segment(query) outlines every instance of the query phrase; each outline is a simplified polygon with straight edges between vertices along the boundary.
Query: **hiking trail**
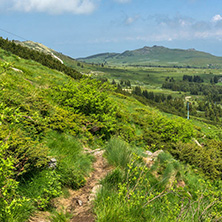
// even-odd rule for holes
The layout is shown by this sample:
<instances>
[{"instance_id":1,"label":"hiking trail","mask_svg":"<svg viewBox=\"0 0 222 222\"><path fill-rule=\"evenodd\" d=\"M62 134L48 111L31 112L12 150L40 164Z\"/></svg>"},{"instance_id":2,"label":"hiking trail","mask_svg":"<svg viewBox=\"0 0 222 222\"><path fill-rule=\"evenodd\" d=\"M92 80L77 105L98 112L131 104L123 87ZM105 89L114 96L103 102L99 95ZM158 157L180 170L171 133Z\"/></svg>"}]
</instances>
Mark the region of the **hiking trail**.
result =
<instances>
[{"instance_id":1,"label":"hiking trail","mask_svg":"<svg viewBox=\"0 0 222 222\"><path fill-rule=\"evenodd\" d=\"M84 150L85 153L89 153L95 156L95 161L93 164L93 170L87 179L85 186L77 190L73 190L69 189L69 198L59 197L52 200L52 204L58 212L63 210L72 214L72 219L71 217L70 222L95 222L95 216L92 209L93 205L93 199L95 198L96 194L101 187L99 184L100 180L104 178L111 169L106 160L103 156L104 151L99 149L95 150L85 149ZM32 216L29 220L29 222L50 222L49 218L50 214L49 212L38 212Z\"/></svg>"}]
</instances>

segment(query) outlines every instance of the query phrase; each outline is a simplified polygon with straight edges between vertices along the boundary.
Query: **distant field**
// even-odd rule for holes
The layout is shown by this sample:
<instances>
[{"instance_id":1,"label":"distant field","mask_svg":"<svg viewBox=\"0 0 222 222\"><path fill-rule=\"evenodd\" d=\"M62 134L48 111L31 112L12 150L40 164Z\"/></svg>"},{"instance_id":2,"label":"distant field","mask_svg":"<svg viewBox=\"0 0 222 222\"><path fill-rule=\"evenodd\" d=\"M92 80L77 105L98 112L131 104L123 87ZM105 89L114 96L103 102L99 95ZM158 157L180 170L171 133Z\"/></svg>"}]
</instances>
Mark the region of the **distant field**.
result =
<instances>
[{"instance_id":1,"label":"distant field","mask_svg":"<svg viewBox=\"0 0 222 222\"><path fill-rule=\"evenodd\" d=\"M117 81L117 82L121 80L130 80L132 85L136 85L145 86L145 84L148 89L150 85L151 86L160 87L167 77L172 77L176 80L182 80L183 75L199 75L202 79L203 77L205 83L210 83L210 79L215 75L222 75L222 70L216 69L203 69L181 68L172 68L152 67L97 67L96 69L102 72L96 76L96 78L105 77L111 80L113 79Z\"/></svg>"}]
</instances>

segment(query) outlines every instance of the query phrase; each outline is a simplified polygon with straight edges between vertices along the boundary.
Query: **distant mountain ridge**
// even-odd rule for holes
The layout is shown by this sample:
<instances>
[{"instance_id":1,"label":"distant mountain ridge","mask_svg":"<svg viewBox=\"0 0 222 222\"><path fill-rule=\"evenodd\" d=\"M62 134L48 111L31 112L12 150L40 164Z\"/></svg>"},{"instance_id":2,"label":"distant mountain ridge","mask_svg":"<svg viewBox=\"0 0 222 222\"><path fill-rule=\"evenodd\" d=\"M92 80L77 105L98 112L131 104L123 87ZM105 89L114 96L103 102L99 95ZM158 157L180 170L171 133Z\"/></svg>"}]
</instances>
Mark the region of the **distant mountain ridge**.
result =
<instances>
[{"instance_id":1,"label":"distant mountain ridge","mask_svg":"<svg viewBox=\"0 0 222 222\"><path fill-rule=\"evenodd\" d=\"M142 48L134 50L128 50L121 53L104 53L98 54L83 58L78 58L77 60L89 63L100 63L111 65L142 65L147 66L151 65L172 66L186 66L218 68L222 68L222 57L218 57L205 52L198 51L192 48L187 50L181 49L172 49L161 46L155 45L151 47L145 46Z\"/></svg>"},{"instance_id":2,"label":"distant mountain ridge","mask_svg":"<svg viewBox=\"0 0 222 222\"><path fill-rule=\"evenodd\" d=\"M74 68L78 68L77 65L79 62L99 64L104 64L112 66L151 66L184 67L221 68L222 68L222 57L215 56L209 53L198 51L193 48L185 50L183 49L173 49L167 48L163 46L159 46L155 45L151 47L145 45L143 48L132 50L127 50L122 53L109 52L92 55L84 58L80 58L74 59L47 47L40 43L29 41L19 42L21 41L15 41L15 43L20 44L29 48L35 50L46 53L51 55L62 63L64 63ZM87 66L86 64L83 66Z\"/></svg>"}]
</instances>

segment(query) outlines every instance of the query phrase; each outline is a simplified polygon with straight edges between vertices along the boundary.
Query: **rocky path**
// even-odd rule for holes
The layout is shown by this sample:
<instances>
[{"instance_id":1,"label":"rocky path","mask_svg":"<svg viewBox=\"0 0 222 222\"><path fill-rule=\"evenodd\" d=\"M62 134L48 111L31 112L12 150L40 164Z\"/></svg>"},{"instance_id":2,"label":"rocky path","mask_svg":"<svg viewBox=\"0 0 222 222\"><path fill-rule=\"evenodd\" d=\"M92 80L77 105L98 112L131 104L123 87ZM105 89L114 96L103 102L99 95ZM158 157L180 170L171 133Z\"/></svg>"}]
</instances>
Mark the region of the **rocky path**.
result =
<instances>
[{"instance_id":1,"label":"rocky path","mask_svg":"<svg viewBox=\"0 0 222 222\"><path fill-rule=\"evenodd\" d=\"M76 205L74 207L74 217L69 221L74 222L91 222L95 221L95 216L92 211L92 200L94 200L96 192L102 187L99 185L99 181L106 176L107 172L110 170L106 161L102 156L103 152L101 151L96 151L92 154L94 154L96 158L96 160L93 165L94 170L90 176L85 186L77 191L72 191L71 196L73 198L72 203L72 204Z\"/></svg>"},{"instance_id":2,"label":"rocky path","mask_svg":"<svg viewBox=\"0 0 222 222\"><path fill-rule=\"evenodd\" d=\"M95 216L92 210L92 201L95 197L95 193L102 187L99 185L99 181L106 176L106 174L112 169L108 165L106 160L103 157L103 151L99 150L86 150L84 151L90 153L95 156L96 160L93 164L93 170L87 181L86 185L78 190L69 190L70 194L68 198L57 198L53 200L53 204L58 210L63 210L68 212L72 214L73 216L69 222L95 222ZM30 219L30 222L49 222L49 213L43 212L36 215Z\"/></svg>"}]
</instances>

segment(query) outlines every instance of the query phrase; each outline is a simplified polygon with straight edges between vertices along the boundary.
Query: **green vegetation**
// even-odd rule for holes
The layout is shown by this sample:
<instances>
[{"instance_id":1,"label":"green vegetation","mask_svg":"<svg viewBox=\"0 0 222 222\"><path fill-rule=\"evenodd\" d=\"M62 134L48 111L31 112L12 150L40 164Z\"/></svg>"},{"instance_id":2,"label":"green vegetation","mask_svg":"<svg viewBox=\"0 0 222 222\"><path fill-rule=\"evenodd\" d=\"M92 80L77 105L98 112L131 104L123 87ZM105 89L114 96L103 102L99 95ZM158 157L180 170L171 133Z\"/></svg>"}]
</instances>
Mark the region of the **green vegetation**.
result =
<instances>
[{"instance_id":1,"label":"green vegetation","mask_svg":"<svg viewBox=\"0 0 222 222\"><path fill-rule=\"evenodd\" d=\"M103 64L105 65L128 66L132 65L135 66L154 66L177 67L195 67L212 68L216 68L221 67L221 61L222 61L221 57L217 57L210 54L194 50L194 49L190 50L172 49L167 48L160 46L146 47L139 49L130 51L126 51L120 54L118 53L106 53L95 55L89 57L77 59L89 63Z\"/></svg>"},{"instance_id":2,"label":"green vegetation","mask_svg":"<svg viewBox=\"0 0 222 222\"><path fill-rule=\"evenodd\" d=\"M59 71L63 72L72 77L77 79L81 78L81 74L73 69L70 68L62 64L61 62L54 58L49 54L45 54L45 53L34 50L32 50L26 47L20 46L22 45L17 44L13 41L9 41L2 38L0 38L0 46L1 48L18 56L25 59L30 59L38 62L45 66L49 67L49 68L58 70Z\"/></svg>"},{"instance_id":3,"label":"green vegetation","mask_svg":"<svg viewBox=\"0 0 222 222\"><path fill-rule=\"evenodd\" d=\"M189 167L185 167L173 158L167 153L160 154L151 168L147 167L140 156L132 153L127 165L122 168L117 168L106 176L106 178L102 181L103 187L95 203L95 212L97 215L97 221L173 221L219 221L221 218L221 189L213 187L211 183L203 180L198 176L193 174ZM115 139L115 143L110 141L107 152L108 158L112 155L112 164L114 161L110 148L116 150L116 143L120 149L123 142ZM116 164L118 161L118 156L116 156ZM126 146L122 149L126 152ZM129 147L127 152L130 152Z\"/></svg>"},{"instance_id":4,"label":"green vegetation","mask_svg":"<svg viewBox=\"0 0 222 222\"><path fill-rule=\"evenodd\" d=\"M212 91L208 101L202 91L198 91L198 95L192 95L192 99L196 102L193 106L193 111L190 122L185 117L185 102L184 97L192 93L186 91L169 95L171 91L158 88L165 82L176 84L180 87L184 84L194 84L202 89L215 90L215 95L220 93L219 80L220 70L165 68L148 68L136 67L112 69L108 67L95 66L87 66L88 69L103 71L103 76L82 77L76 71L66 72L66 66L55 65L54 60L44 54L23 48L7 40L1 40L0 60L0 220L7 222L26 222L32 213L38 210L48 210L52 212L50 221L68 221L73 216L67 211L52 209L52 199L61 195L64 190L71 189L78 189L86 184L86 178L92 169L92 163L94 159L91 155L84 152L85 147L99 147L105 149L105 156L110 164L115 167L102 182L103 187L96 200L94 210L98 221L220 221L222 216L221 201L222 146L221 141L222 132L220 126L221 111L220 104L214 104L214 97ZM160 150L164 150L148 167L144 161L146 157L145 151L149 150L153 152ZM218 112L217 120L210 118L210 114L203 116L207 109L209 113ZM149 78L150 86L141 83L145 78ZM165 113L161 112L169 103L171 107ZM105 79L116 75L117 78L110 78L112 85ZM27 52L27 57L14 55ZM42 60L53 65L40 65ZM104 74L110 71L110 76ZM176 116L181 112L181 117ZM82 68L80 63L77 67ZM136 79L138 74L139 83ZM101 82L97 80L103 78ZM202 144L197 145L197 141Z\"/></svg>"},{"instance_id":5,"label":"green vegetation","mask_svg":"<svg viewBox=\"0 0 222 222\"><path fill-rule=\"evenodd\" d=\"M129 150L127 143L117 138L112 138L109 142L106 147L107 156L107 160L108 160L110 164L115 165L115 166L125 168L129 162L131 154L131 153Z\"/></svg>"},{"instance_id":6,"label":"green vegetation","mask_svg":"<svg viewBox=\"0 0 222 222\"><path fill-rule=\"evenodd\" d=\"M53 212L53 214L50 218L50 221L53 222L66 222L71 221L69 220L73 217L72 216L70 213L66 212L65 213L63 209L62 211L56 212L58 211Z\"/></svg>"},{"instance_id":7,"label":"green vegetation","mask_svg":"<svg viewBox=\"0 0 222 222\"><path fill-rule=\"evenodd\" d=\"M0 85L1 91L0 95L1 103L0 107L1 119L0 125L1 167L1 190L0 207L1 211L0 215L1 221L26 221L32 212L37 209L43 210L49 207L51 198L61 195L62 187L67 186L71 188L77 189L85 184L85 177L90 170L92 159L82 152L82 147L76 135L84 137L88 135L87 129L83 129L85 123L89 122L86 116L76 119L78 115L62 109L50 96L54 87L58 85L62 80L63 82L70 81L69 77L59 72L48 69L35 62L28 60L23 60L2 50L1 55L6 61L1 63L1 77ZM50 166L50 160L56 158L56 169Z\"/></svg>"}]
</instances>

